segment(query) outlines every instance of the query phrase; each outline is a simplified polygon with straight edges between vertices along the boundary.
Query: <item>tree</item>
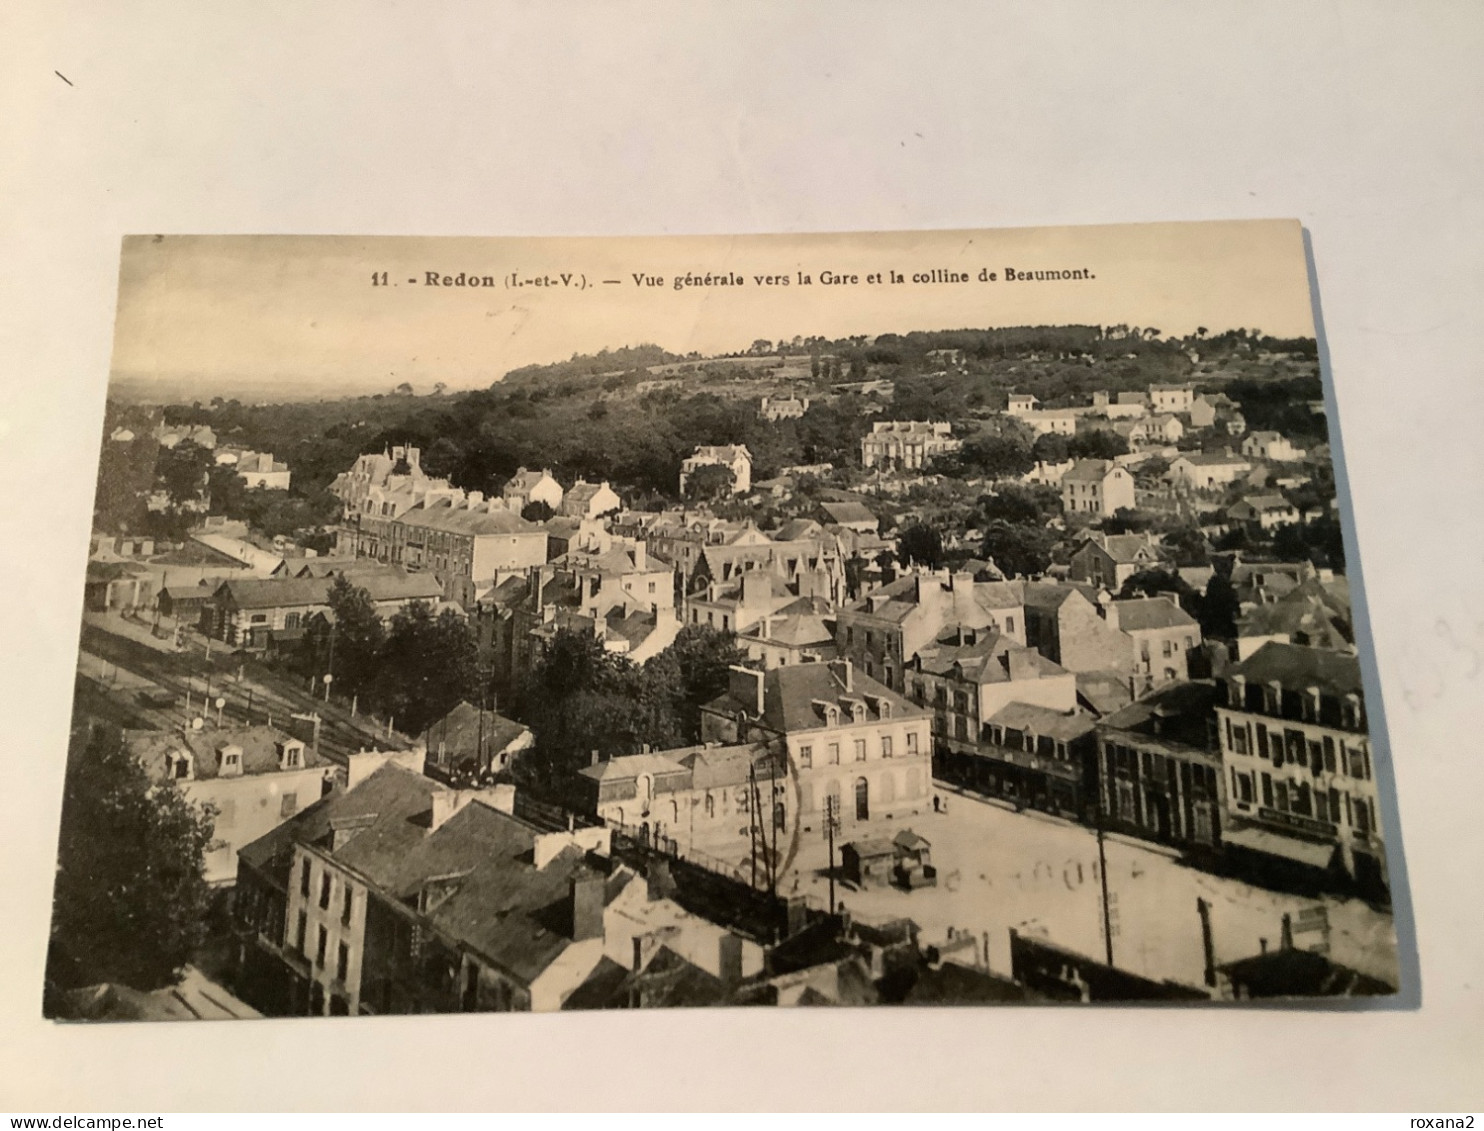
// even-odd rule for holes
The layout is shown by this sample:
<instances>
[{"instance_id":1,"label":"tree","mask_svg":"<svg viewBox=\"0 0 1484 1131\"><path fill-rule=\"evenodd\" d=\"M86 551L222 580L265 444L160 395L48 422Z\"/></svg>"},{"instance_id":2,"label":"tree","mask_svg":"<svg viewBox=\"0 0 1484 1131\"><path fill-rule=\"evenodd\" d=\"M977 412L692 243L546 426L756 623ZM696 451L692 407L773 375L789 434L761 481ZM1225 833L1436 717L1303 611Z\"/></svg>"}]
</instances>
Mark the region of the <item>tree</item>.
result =
<instances>
[{"instance_id":1,"label":"tree","mask_svg":"<svg viewBox=\"0 0 1484 1131\"><path fill-rule=\"evenodd\" d=\"M435 617L428 602L412 601L394 614L378 657L378 669L373 698L383 712L397 720L405 733L418 734L463 700L477 695L478 660L476 643L463 616L447 608Z\"/></svg>"},{"instance_id":2,"label":"tree","mask_svg":"<svg viewBox=\"0 0 1484 1131\"><path fill-rule=\"evenodd\" d=\"M1073 436L1068 441L1068 454L1071 459L1105 459L1109 460L1128 453L1129 447L1126 439L1115 431L1099 428Z\"/></svg>"},{"instance_id":3,"label":"tree","mask_svg":"<svg viewBox=\"0 0 1484 1131\"><path fill-rule=\"evenodd\" d=\"M671 684L679 690L673 701L680 725L688 741L699 741L699 716L701 706L727 691L731 666L744 664L747 656L737 645L735 635L704 625L686 625L665 651L645 666L645 670L658 679L668 674L663 665L672 662L675 681Z\"/></svg>"},{"instance_id":4,"label":"tree","mask_svg":"<svg viewBox=\"0 0 1484 1131\"><path fill-rule=\"evenodd\" d=\"M907 564L917 563L932 569L937 569L943 564L944 554L943 540L940 531L925 524L919 523L905 529L898 540L898 557Z\"/></svg>"},{"instance_id":5,"label":"tree","mask_svg":"<svg viewBox=\"0 0 1484 1131\"><path fill-rule=\"evenodd\" d=\"M213 463L210 451L185 438L173 447L160 449L156 465L156 473L172 507L177 511L200 499L208 477L208 472Z\"/></svg>"},{"instance_id":6,"label":"tree","mask_svg":"<svg viewBox=\"0 0 1484 1131\"><path fill-rule=\"evenodd\" d=\"M684 494L687 500L701 500L714 501L724 499L731 495L735 481L734 474L730 467L719 464L708 464L700 467L687 475Z\"/></svg>"},{"instance_id":7,"label":"tree","mask_svg":"<svg viewBox=\"0 0 1484 1131\"><path fill-rule=\"evenodd\" d=\"M334 675L339 690L346 694L358 694L368 690L379 668L381 651L385 638L385 628L368 591L352 584L342 575L338 575L332 585L327 598L333 620L333 627L327 638L323 670Z\"/></svg>"},{"instance_id":8,"label":"tree","mask_svg":"<svg viewBox=\"0 0 1484 1131\"><path fill-rule=\"evenodd\" d=\"M983 548L984 555L995 563L1007 577L1032 577L1042 575L1051 563L1052 539L1048 532L1042 528L997 521L986 530Z\"/></svg>"},{"instance_id":9,"label":"tree","mask_svg":"<svg viewBox=\"0 0 1484 1131\"><path fill-rule=\"evenodd\" d=\"M1043 486L1024 486L1017 484L1007 484L999 486L994 494L981 497L979 507L983 522L1003 521L1016 524L1044 525L1046 521L1060 514L1062 507L1060 493L1054 488Z\"/></svg>"},{"instance_id":10,"label":"tree","mask_svg":"<svg viewBox=\"0 0 1484 1131\"><path fill-rule=\"evenodd\" d=\"M532 500L521 509L521 519L532 522L545 522L553 518L556 512L550 505L543 500Z\"/></svg>"},{"instance_id":11,"label":"tree","mask_svg":"<svg viewBox=\"0 0 1484 1131\"><path fill-rule=\"evenodd\" d=\"M1240 612L1240 601L1230 579L1220 574L1210 577L1197 617L1201 624L1203 636L1208 639L1233 640L1237 634L1236 620Z\"/></svg>"},{"instance_id":12,"label":"tree","mask_svg":"<svg viewBox=\"0 0 1484 1131\"><path fill-rule=\"evenodd\" d=\"M1032 460L1054 464L1065 462L1069 457L1068 437L1048 432L1037 437L1032 445L1031 452Z\"/></svg>"},{"instance_id":13,"label":"tree","mask_svg":"<svg viewBox=\"0 0 1484 1131\"><path fill-rule=\"evenodd\" d=\"M1174 595L1183 609L1194 616L1199 616L1201 597L1178 573L1163 569L1155 568L1138 571L1125 580L1119 594L1120 598L1152 597L1169 594Z\"/></svg>"},{"instance_id":14,"label":"tree","mask_svg":"<svg viewBox=\"0 0 1484 1131\"><path fill-rule=\"evenodd\" d=\"M958 454L960 463L966 472L994 478L1005 478L1024 474L1034 466L1034 459L1030 448L1016 437L985 435L964 442Z\"/></svg>"},{"instance_id":15,"label":"tree","mask_svg":"<svg viewBox=\"0 0 1484 1131\"><path fill-rule=\"evenodd\" d=\"M69 765L65 780L52 932L52 965L80 985L112 980L146 992L173 984L179 971L205 939L210 892L203 876L204 853L213 836L214 812L194 807L171 782L156 783L127 749L118 730L100 727Z\"/></svg>"}]
</instances>

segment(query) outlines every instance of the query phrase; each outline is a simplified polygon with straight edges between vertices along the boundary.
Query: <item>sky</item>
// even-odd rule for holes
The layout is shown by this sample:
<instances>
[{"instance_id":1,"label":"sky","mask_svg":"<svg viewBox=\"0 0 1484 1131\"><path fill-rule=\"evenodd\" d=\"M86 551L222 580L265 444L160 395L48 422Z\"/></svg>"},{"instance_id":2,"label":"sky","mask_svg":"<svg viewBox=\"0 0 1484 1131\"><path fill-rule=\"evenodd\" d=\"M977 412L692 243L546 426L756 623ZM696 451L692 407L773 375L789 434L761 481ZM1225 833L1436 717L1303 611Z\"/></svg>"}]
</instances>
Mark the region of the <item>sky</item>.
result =
<instances>
[{"instance_id":1,"label":"sky","mask_svg":"<svg viewBox=\"0 0 1484 1131\"><path fill-rule=\"evenodd\" d=\"M745 350L754 340L1044 324L1136 325L1170 334L1244 327L1283 337L1314 335L1301 228L1294 220L950 232L594 238L263 236L128 236L122 246L112 377L115 382L190 399L249 395L257 399L302 399L387 391L403 381L426 393L439 381L452 390L487 386L514 368L640 343L707 355ZM1006 270L1082 272L1082 277L1053 281L1007 281ZM459 273L491 280L495 286L428 285L428 274L455 279ZM740 284L675 287L685 274L742 279Z\"/></svg>"}]
</instances>

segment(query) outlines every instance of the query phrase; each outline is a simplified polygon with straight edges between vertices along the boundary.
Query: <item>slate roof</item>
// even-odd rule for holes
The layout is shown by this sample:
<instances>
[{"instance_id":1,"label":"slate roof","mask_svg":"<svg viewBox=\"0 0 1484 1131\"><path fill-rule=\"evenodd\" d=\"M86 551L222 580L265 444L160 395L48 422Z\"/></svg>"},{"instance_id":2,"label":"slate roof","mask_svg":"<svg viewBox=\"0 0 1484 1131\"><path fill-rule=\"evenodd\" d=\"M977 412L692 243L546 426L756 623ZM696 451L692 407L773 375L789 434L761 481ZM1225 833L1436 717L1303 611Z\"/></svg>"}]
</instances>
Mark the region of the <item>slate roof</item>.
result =
<instances>
[{"instance_id":1,"label":"slate roof","mask_svg":"<svg viewBox=\"0 0 1484 1131\"><path fill-rule=\"evenodd\" d=\"M1016 702L1007 704L987 720L1006 729L1030 733L1061 741L1070 742L1082 737L1094 730L1094 720L1087 715L1066 713L1035 705Z\"/></svg>"},{"instance_id":2,"label":"slate roof","mask_svg":"<svg viewBox=\"0 0 1484 1131\"><path fill-rule=\"evenodd\" d=\"M1101 483L1115 466L1111 461L1099 459L1077 460L1073 467L1062 475L1062 482L1094 482Z\"/></svg>"},{"instance_id":3,"label":"slate roof","mask_svg":"<svg viewBox=\"0 0 1484 1131\"><path fill-rule=\"evenodd\" d=\"M1396 993L1396 987L1335 962L1324 955L1304 950L1288 948L1253 956L1220 966L1219 971L1227 975L1235 985L1241 986L1251 998L1383 996Z\"/></svg>"},{"instance_id":4,"label":"slate roof","mask_svg":"<svg viewBox=\"0 0 1484 1131\"><path fill-rule=\"evenodd\" d=\"M1286 688L1298 690L1314 687L1342 697L1350 693L1364 694L1358 658L1352 655L1275 641L1264 644L1256 653L1230 669L1230 674L1242 675L1249 683L1266 684L1276 681Z\"/></svg>"},{"instance_id":5,"label":"slate roof","mask_svg":"<svg viewBox=\"0 0 1484 1131\"><path fill-rule=\"evenodd\" d=\"M836 664L812 663L782 666L764 673L764 709L761 720L763 726L780 734L825 728L826 722L816 703L821 701L836 704L841 710L841 725L849 725L852 702L866 703L866 721L875 722L881 718L871 700L889 702L892 718L917 718L929 714L860 671L852 672L852 690L847 690L835 670ZM733 716L741 709L752 715L756 703L737 699L729 692L705 705L706 709Z\"/></svg>"},{"instance_id":6,"label":"slate roof","mask_svg":"<svg viewBox=\"0 0 1484 1131\"><path fill-rule=\"evenodd\" d=\"M425 505L413 508L401 515L398 521L409 526L474 537L544 533L541 527L500 506L490 510L455 507L448 503L440 502L430 507Z\"/></svg>"},{"instance_id":7,"label":"slate roof","mask_svg":"<svg viewBox=\"0 0 1484 1131\"><path fill-rule=\"evenodd\" d=\"M679 756L678 761L691 770L691 786L696 789L728 788L748 783L755 771L760 780L766 780L774 771L771 754L765 745L750 744L695 748L687 754L677 750L668 752L671 757Z\"/></svg>"},{"instance_id":8,"label":"slate roof","mask_svg":"<svg viewBox=\"0 0 1484 1131\"><path fill-rule=\"evenodd\" d=\"M1091 544L1103 549L1116 564L1133 564L1157 559L1159 555L1157 546L1146 536L1142 534L1115 535L1095 536L1086 540L1085 544Z\"/></svg>"},{"instance_id":9,"label":"slate roof","mask_svg":"<svg viewBox=\"0 0 1484 1131\"><path fill-rule=\"evenodd\" d=\"M656 792L662 792L688 788L690 784L688 769L672 756L673 752L661 753L645 753L615 757L584 767L577 772L582 776L599 783L618 780L633 780L644 774L654 775ZM672 780L678 776L683 780L677 784Z\"/></svg>"},{"instance_id":10,"label":"slate roof","mask_svg":"<svg viewBox=\"0 0 1484 1131\"><path fill-rule=\"evenodd\" d=\"M431 795L440 788L431 780L391 763L377 770L351 792L335 792L299 812L293 818L239 850L240 858L286 887L295 843L316 843L330 835L332 821L363 820L369 822L347 847L354 847L361 841L371 853L393 858L426 832L426 822L420 828L411 824L413 818L429 812Z\"/></svg>"},{"instance_id":11,"label":"slate roof","mask_svg":"<svg viewBox=\"0 0 1484 1131\"><path fill-rule=\"evenodd\" d=\"M855 523L877 523L877 518L869 509L859 502L842 501L844 502L824 502L820 504L821 509L837 524L844 525Z\"/></svg>"},{"instance_id":12,"label":"slate roof","mask_svg":"<svg viewBox=\"0 0 1484 1131\"><path fill-rule=\"evenodd\" d=\"M130 751L152 772L163 772L163 757L173 751L188 750L192 756L194 777L200 781L218 778L217 754L222 746L235 745L242 749L242 777L280 772L278 743L297 741L293 737L275 728L260 725L245 727L205 727L199 731L126 731L126 738ZM313 768L329 765L328 760L318 755L306 744L300 743L303 747L301 768Z\"/></svg>"},{"instance_id":13,"label":"slate roof","mask_svg":"<svg viewBox=\"0 0 1484 1131\"><path fill-rule=\"evenodd\" d=\"M1098 727L1128 732L1205 751L1208 745L1207 725L1219 693L1212 680L1168 684L1104 718Z\"/></svg>"},{"instance_id":14,"label":"slate roof","mask_svg":"<svg viewBox=\"0 0 1484 1131\"><path fill-rule=\"evenodd\" d=\"M945 676L958 671L964 679L980 684L1012 683L1010 654L1014 653L1024 673L1033 673L1035 678L1046 678L1065 674L1065 669L1033 649L1022 647L1010 638L996 634L981 634L974 644L939 643L927 646L918 653L922 670Z\"/></svg>"},{"instance_id":15,"label":"slate roof","mask_svg":"<svg viewBox=\"0 0 1484 1131\"><path fill-rule=\"evenodd\" d=\"M426 731L430 748L444 747L452 757L464 753L477 753L482 738L484 751L498 753L530 731L527 727L490 710L483 711L466 701L461 701L441 719L430 724Z\"/></svg>"},{"instance_id":16,"label":"slate roof","mask_svg":"<svg viewBox=\"0 0 1484 1131\"><path fill-rule=\"evenodd\" d=\"M1080 700L1098 715L1109 715L1132 701L1132 696L1127 677L1118 671L1090 671L1076 673L1077 693Z\"/></svg>"},{"instance_id":17,"label":"slate roof","mask_svg":"<svg viewBox=\"0 0 1484 1131\"><path fill-rule=\"evenodd\" d=\"M1120 630L1130 633L1144 631L1195 626L1198 622L1181 608L1175 600L1163 596L1117 600L1112 604L1117 613L1117 623Z\"/></svg>"}]
</instances>

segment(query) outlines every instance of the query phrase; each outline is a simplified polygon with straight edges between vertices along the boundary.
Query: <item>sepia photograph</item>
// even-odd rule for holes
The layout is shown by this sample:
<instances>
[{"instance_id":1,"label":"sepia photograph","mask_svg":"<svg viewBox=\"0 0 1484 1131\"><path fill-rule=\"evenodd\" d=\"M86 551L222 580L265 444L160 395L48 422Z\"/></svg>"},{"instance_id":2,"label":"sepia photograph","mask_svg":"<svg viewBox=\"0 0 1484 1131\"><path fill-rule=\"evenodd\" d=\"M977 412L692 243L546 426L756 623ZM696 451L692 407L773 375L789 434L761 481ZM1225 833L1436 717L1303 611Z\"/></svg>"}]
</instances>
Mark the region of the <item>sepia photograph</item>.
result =
<instances>
[{"instance_id":1,"label":"sepia photograph","mask_svg":"<svg viewBox=\"0 0 1484 1131\"><path fill-rule=\"evenodd\" d=\"M1345 374L1324 380L1302 227L1296 220L1013 230L597 238L135 235L124 238L59 832L44 1014L61 1022L769 1006L1385 1003L1401 982L1388 857L1386 744L1365 627L1352 602L1353 529L1335 463Z\"/></svg>"}]
</instances>

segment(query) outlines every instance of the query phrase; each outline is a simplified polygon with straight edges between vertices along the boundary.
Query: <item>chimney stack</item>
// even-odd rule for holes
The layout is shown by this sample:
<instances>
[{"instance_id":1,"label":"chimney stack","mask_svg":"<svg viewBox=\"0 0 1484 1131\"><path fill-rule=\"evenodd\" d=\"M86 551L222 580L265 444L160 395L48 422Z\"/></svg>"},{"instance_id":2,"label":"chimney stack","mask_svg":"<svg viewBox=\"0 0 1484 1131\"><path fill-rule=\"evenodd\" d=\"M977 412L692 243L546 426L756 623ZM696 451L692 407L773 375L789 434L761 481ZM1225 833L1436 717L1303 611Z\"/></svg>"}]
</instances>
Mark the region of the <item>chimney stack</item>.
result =
<instances>
[{"instance_id":1,"label":"chimney stack","mask_svg":"<svg viewBox=\"0 0 1484 1131\"><path fill-rule=\"evenodd\" d=\"M830 667L835 676L840 680L846 692L853 692L853 664L849 658L830 661Z\"/></svg>"},{"instance_id":2,"label":"chimney stack","mask_svg":"<svg viewBox=\"0 0 1484 1131\"><path fill-rule=\"evenodd\" d=\"M729 670L729 693L735 698L747 704L749 709L759 716L763 713L765 706L765 673L759 670L734 664Z\"/></svg>"},{"instance_id":3,"label":"chimney stack","mask_svg":"<svg viewBox=\"0 0 1484 1131\"><path fill-rule=\"evenodd\" d=\"M591 871L584 870L575 875L570 884L573 922L572 939L578 942L602 937L604 932L603 914L605 881L603 876Z\"/></svg>"}]
</instances>

